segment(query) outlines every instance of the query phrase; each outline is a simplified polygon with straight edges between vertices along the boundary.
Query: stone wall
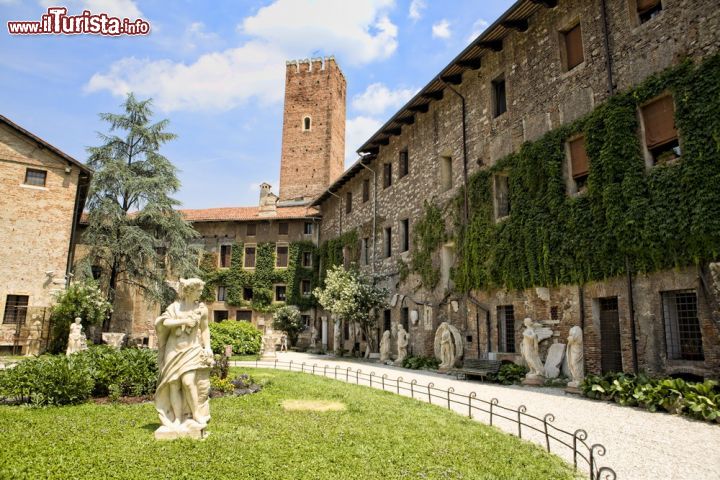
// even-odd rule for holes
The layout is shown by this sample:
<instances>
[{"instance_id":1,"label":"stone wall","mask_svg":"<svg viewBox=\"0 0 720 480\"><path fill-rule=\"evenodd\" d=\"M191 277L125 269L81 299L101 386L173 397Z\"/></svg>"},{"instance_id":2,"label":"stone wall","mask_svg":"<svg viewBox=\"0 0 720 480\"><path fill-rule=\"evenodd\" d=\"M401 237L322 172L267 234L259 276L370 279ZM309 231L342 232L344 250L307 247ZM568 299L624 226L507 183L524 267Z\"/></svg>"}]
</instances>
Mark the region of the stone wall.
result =
<instances>
[{"instance_id":1,"label":"stone wall","mask_svg":"<svg viewBox=\"0 0 720 480\"><path fill-rule=\"evenodd\" d=\"M68 162L4 125L0 129L0 226L0 266L0 315L4 314L7 295L29 295L29 305L34 308L49 307L53 302L53 295L64 288L74 209L80 171L79 167L71 165L67 173ZM24 185L27 167L47 171L45 187ZM0 345L11 345L15 325L3 324L0 328Z\"/></svg>"},{"instance_id":2,"label":"stone wall","mask_svg":"<svg viewBox=\"0 0 720 480\"><path fill-rule=\"evenodd\" d=\"M447 87L442 99L431 102L427 113L415 113L413 124L405 127L380 148L376 158L368 165L375 173L363 169L321 204L323 219L320 243L356 228L359 238L369 238L376 260L361 266L364 271L380 275L393 294L405 295L410 308L418 308L421 316L417 326L410 325L411 353L431 356L434 330L445 319L458 327L465 337L468 357L487 354L485 315L473 302L453 297L451 284L441 284L433 291L422 288L415 274L401 283L397 260L409 261L409 253L400 251L400 222L408 217L412 233L414 223L422 214L424 201L430 201L444 209L448 229L451 221L449 202L463 184L463 134L461 98ZM582 117L609 97L607 63L600 3L596 0L560 1L555 9L540 8L528 19L529 27L525 32L512 31L504 38L502 51L485 53L480 69L464 71L461 84L454 87L466 101L467 175L489 165L554 128ZM695 371L716 375L720 372L717 356L718 333L713 327L692 272L665 271L635 280L638 341L639 367L651 372ZM720 14L715 3L707 0L663 1L663 13L639 26L632 1L607 2L613 82L623 90L688 56L697 59L717 51L720 44ZM697 290L707 360L689 365L672 365L664 360L659 291L690 287ZM584 287L588 370L600 370L600 346L593 313L593 299L603 296L618 296L624 370L632 370L625 278L617 278ZM518 330L524 314L539 319L549 319L549 305L530 292L473 292L479 302L490 311L492 346L497 349L496 305L514 304ZM561 318L554 328L555 340L565 342L569 328L580 321L577 285L553 289L549 298L560 308ZM568 72L563 66L561 32L579 23L582 31L584 61ZM507 88L507 113L493 115L493 80L503 77ZM451 158L452 186L447 191L442 183L442 158ZM409 156L409 175L399 178L399 153L406 148ZM392 255L386 259L383 254L384 228L392 227ZM383 166L392 163L393 186L383 188ZM362 203L362 183L370 178L371 188L370 201ZM432 254L435 266L444 269L439 251ZM432 319L423 319L424 303L432 307ZM400 320L400 306L392 309L393 326ZM347 213L346 192L352 192L352 211ZM373 240L372 225L375 208L377 226ZM452 300L460 302L457 313L450 307Z\"/></svg>"}]
</instances>

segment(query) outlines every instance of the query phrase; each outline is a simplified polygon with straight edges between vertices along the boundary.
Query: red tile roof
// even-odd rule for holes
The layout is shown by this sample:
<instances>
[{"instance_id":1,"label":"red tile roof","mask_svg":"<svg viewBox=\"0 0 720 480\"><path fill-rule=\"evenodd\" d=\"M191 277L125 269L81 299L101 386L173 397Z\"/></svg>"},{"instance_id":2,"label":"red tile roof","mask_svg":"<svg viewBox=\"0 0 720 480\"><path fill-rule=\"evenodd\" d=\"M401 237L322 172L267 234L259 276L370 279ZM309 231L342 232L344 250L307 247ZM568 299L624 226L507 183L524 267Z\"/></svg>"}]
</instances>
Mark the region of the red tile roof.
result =
<instances>
[{"instance_id":1,"label":"red tile roof","mask_svg":"<svg viewBox=\"0 0 720 480\"><path fill-rule=\"evenodd\" d=\"M205 209L191 209L179 210L188 222L239 221L245 221L271 219L299 219L311 217L320 217L319 211L315 208L303 206L283 207L277 207L275 215L260 215L259 207L255 206L251 207L225 207ZM80 222L82 224L87 224L88 220L88 212L83 212Z\"/></svg>"}]
</instances>

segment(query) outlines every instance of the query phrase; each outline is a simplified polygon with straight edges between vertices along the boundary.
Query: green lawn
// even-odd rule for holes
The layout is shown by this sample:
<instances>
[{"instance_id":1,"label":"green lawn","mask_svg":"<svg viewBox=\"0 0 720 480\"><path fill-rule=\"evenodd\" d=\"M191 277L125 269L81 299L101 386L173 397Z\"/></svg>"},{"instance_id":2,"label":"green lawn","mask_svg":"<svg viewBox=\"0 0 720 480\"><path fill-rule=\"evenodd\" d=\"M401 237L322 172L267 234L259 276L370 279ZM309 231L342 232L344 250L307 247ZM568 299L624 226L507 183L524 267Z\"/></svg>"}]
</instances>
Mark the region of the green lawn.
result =
<instances>
[{"instance_id":1,"label":"green lawn","mask_svg":"<svg viewBox=\"0 0 720 480\"><path fill-rule=\"evenodd\" d=\"M260 356L258 355L234 355L230 357L230 361L254 361L260 358Z\"/></svg>"},{"instance_id":2,"label":"green lawn","mask_svg":"<svg viewBox=\"0 0 720 480\"><path fill-rule=\"evenodd\" d=\"M270 382L261 393L242 397L212 399L210 435L205 441L181 440L157 443L152 436L159 423L152 404L128 405L84 405L39 409L24 407L0 407L0 479L44 478L225 479L426 479L567 479L576 478L568 465L534 445L440 408L385 392L303 374L257 369L244 369L260 382ZM326 400L346 403L346 410L321 413L303 411L286 413L280 404L287 399Z\"/></svg>"}]
</instances>

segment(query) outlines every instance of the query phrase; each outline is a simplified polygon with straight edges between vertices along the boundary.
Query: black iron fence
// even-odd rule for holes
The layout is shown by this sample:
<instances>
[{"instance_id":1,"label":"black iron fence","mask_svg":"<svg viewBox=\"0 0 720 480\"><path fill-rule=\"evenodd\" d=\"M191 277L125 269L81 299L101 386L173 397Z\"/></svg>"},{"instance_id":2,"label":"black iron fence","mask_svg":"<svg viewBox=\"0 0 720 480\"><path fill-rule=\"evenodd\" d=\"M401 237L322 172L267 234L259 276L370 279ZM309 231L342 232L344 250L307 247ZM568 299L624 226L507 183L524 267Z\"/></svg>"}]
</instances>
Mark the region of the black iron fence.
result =
<instances>
[{"instance_id":1,"label":"black iron fence","mask_svg":"<svg viewBox=\"0 0 720 480\"><path fill-rule=\"evenodd\" d=\"M618 477L612 468L600 465L598 460L606 454L606 448L601 444L588 442L588 433L580 428L572 432L554 426L555 417L551 412L541 417L527 413L527 406L521 405L515 409L500 405L496 398L486 400L477 397L475 391L468 394L459 393L452 387L445 389L437 388L432 382L422 386L414 379L408 383L401 377L391 378L386 374L378 376L375 372L365 373L360 369L345 368L334 366L276 360L272 361L255 360L255 366L307 373L393 392L463 413L463 406L469 418L487 422L491 426L497 426L501 422L510 422L516 430L518 437L533 440L544 445L548 453L562 454L571 461L576 471L580 469L589 472L590 480L614 480Z\"/></svg>"}]
</instances>

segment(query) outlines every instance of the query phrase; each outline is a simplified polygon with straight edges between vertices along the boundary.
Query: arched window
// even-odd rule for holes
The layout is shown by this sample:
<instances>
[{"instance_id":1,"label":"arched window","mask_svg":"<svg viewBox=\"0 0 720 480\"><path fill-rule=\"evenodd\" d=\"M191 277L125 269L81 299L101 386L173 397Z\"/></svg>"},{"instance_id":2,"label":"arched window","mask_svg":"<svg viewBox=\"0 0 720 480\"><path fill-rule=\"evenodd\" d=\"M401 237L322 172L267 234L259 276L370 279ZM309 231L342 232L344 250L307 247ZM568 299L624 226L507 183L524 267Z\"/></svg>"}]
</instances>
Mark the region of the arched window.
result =
<instances>
[{"instance_id":1,"label":"arched window","mask_svg":"<svg viewBox=\"0 0 720 480\"><path fill-rule=\"evenodd\" d=\"M303 130L307 131L311 129L311 119L309 116L305 116L303 120Z\"/></svg>"}]
</instances>

